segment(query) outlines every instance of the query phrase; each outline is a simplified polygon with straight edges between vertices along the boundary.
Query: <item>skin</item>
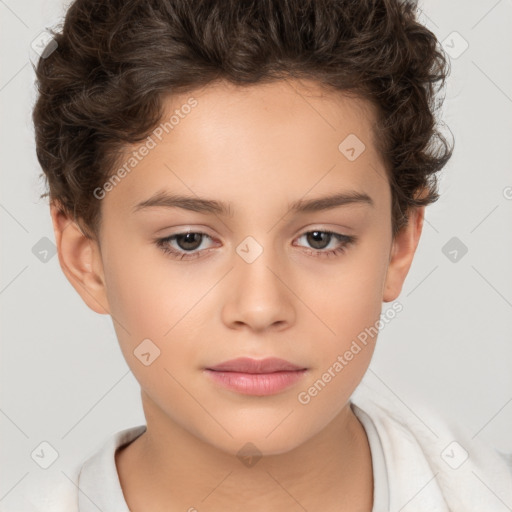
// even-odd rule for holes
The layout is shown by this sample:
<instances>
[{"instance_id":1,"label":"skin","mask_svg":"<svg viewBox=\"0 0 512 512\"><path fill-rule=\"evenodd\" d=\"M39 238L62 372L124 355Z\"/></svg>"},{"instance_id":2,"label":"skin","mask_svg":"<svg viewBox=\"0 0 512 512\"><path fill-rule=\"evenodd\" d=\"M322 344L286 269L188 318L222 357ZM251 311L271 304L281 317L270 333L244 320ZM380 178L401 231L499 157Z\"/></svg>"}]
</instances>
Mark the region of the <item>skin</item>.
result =
<instances>
[{"instance_id":1,"label":"skin","mask_svg":"<svg viewBox=\"0 0 512 512\"><path fill-rule=\"evenodd\" d=\"M377 324L383 303L398 298L421 236L425 207L411 210L408 224L392 239L390 190L381 156L376 152L371 129L376 115L371 104L324 89L312 81L282 81L243 88L221 82L166 100L168 116L192 96L199 102L127 176L101 199L102 223L98 241L86 238L77 224L52 205L51 210L60 264L70 282L92 311L111 315L123 354L139 384L148 431L116 453L116 464L126 501L133 512L175 510L271 512L280 510L371 511L373 486L371 455L366 434L350 407L349 399L368 368L375 345L376 336L306 405L296 398L323 375L364 329ZM299 382L288 389L269 396L247 396L221 387L206 376L202 369L242 355L258 359L276 356L309 369ZM157 206L133 213L132 207L160 190L230 203L233 217ZM295 214L287 206L298 199L310 199L352 190L368 194L375 204L353 203L323 211ZM191 251L200 257L181 261L163 253L154 240L187 231L208 233ZM336 237L315 243L306 233L325 229L358 238L333 258L318 254L340 246ZM337 147L349 134L355 134L367 148L352 162ZM160 350L160 356L146 367L132 352L148 337ZM250 235L264 250L256 260L249 264L235 250ZM236 453L250 441L262 456L251 468L243 464ZM185 253L188 246L175 240L170 246Z\"/></svg>"}]
</instances>

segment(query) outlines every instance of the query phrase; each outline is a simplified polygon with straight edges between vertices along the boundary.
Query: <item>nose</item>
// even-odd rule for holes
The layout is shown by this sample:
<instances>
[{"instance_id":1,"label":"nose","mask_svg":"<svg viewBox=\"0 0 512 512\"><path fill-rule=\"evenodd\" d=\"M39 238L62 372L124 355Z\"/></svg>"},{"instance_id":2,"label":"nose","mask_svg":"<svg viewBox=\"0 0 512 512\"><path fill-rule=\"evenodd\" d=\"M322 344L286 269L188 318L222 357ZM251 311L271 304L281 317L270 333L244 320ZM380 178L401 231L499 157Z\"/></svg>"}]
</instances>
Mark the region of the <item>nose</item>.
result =
<instances>
[{"instance_id":1,"label":"nose","mask_svg":"<svg viewBox=\"0 0 512 512\"><path fill-rule=\"evenodd\" d=\"M273 256L271 249L263 251L254 261L247 260L235 254L235 265L225 285L226 287L225 298L222 309L222 320L230 329L249 329L257 332L261 332L269 330L280 331L290 327L295 321L296 311L294 303L293 283L290 276L283 267L277 263L277 258Z\"/></svg>"}]
</instances>

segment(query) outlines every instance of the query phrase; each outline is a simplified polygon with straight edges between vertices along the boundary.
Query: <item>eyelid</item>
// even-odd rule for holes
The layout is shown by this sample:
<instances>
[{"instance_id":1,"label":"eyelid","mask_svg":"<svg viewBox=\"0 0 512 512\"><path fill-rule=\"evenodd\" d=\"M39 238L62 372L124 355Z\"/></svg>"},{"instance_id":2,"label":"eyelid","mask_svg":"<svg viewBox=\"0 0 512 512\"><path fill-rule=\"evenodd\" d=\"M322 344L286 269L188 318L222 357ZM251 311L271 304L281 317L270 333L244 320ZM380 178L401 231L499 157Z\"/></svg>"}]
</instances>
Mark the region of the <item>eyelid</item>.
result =
<instances>
[{"instance_id":1,"label":"eyelid","mask_svg":"<svg viewBox=\"0 0 512 512\"><path fill-rule=\"evenodd\" d=\"M186 224L182 226L165 227L156 231L154 235L158 235L161 238L169 237L175 235L187 233L191 232L192 233L197 233L201 232L202 233L207 234L213 238L213 235L209 234L210 229L206 226L202 225L196 225L190 226ZM161 235L161 233L165 233L167 232L170 234L165 235ZM168 232L169 229L172 229L172 231Z\"/></svg>"},{"instance_id":2,"label":"eyelid","mask_svg":"<svg viewBox=\"0 0 512 512\"><path fill-rule=\"evenodd\" d=\"M314 231L320 231L333 232L337 234L342 235L350 236L356 230L352 227L338 224L328 223L324 224L320 223L317 224L313 223L309 223L304 226L298 230L296 232L295 238L300 235Z\"/></svg>"}]
</instances>

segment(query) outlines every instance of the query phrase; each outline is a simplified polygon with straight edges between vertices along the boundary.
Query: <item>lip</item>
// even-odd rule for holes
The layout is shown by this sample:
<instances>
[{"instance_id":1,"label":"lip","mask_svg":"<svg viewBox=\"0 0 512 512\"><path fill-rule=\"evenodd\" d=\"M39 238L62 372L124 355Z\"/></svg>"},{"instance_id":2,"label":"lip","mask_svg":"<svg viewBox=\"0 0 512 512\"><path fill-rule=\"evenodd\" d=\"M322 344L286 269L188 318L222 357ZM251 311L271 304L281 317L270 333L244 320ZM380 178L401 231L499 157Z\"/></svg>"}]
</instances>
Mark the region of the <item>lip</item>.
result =
<instances>
[{"instance_id":1,"label":"lip","mask_svg":"<svg viewBox=\"0 0 512 512\"><path fill-rule=\"evenodd\" d=\"M207 370L234 372L257 374L270 373L284 371L290 371L303 370L306 368L295 365L290 362L283 359L271 357L259 360L245 357L238 358L226 361L214 366L206 368Z\"/></svg>"},{"instance_id":2,"label":"lip","mask_svg":"<svg viewBox=\"0 0 512 512\"><path fill-rule=\"evenodd\" d=\"M307 368L301 367L282 359L270 358L259 360L248 358L239 358L226 361L215 366L204 369L205 373L214 381L224 387L241 394L262 396L273 395L290 387L300 380L307 371Z\"/></svg>"}]
</instances>

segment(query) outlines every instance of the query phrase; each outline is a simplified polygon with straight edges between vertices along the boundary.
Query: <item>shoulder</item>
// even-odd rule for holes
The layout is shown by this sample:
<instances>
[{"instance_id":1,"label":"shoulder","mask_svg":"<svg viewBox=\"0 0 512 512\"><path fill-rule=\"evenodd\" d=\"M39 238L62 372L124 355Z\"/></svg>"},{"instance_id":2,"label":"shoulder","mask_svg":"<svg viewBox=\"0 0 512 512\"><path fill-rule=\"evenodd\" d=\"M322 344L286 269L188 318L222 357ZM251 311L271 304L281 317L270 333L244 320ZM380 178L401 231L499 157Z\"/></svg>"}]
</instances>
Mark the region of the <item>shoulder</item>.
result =
<instances>
[{"instance_id":1,"label":"shoulder","mask_svg":"<svg viewBox=\"0 0 512 512\"><path fill-rule=\"evenodd\" d=\"M502 454L473 436L459 424L448 425L435 410L423 404L415 404L411 407L400 400L363 381L351 399L357 416L371 421L374 426L384 453L385 463L389 476L390 494L399 495L401 489L408 489L408 493L402 493L402 501L417 488L417 496L410 506L424 498L437 496L447 506L443 510L485 511L505 510L512 505L512 454Z\"/></svg>"},{"instance_id":2,"label":"shoulder","mask_svg":"<svg viewBox=\"0 0 512 512\"><path fill-rule=\"evenodd\" d=\"M48 469L43 472L31 472L17 485L13 492L16 492L16 498L10 501L10 508L1 508L1 512L78 512L78 489L77 485L81 466L82 465L78 464L67 470L57 469Z\"/></svg>"},{"instance_id":3,"label":"shoulder","mask_svg":"<svg viewBox=\"0 0 512 512\"><path fill-rule=\"evenodd\" d=\"M146 425L139 425L112 434L98 443L97 448L85 461L64 468L60 465L56 465L42 471L33 471L27 474L25 478L9 492L10 495L0 507L0 512L77 512L92 507L96 510L127 510L120 485L115 464L115 452L117 448L131 441L146 430Z\"/></svg>"}]
</instances>

